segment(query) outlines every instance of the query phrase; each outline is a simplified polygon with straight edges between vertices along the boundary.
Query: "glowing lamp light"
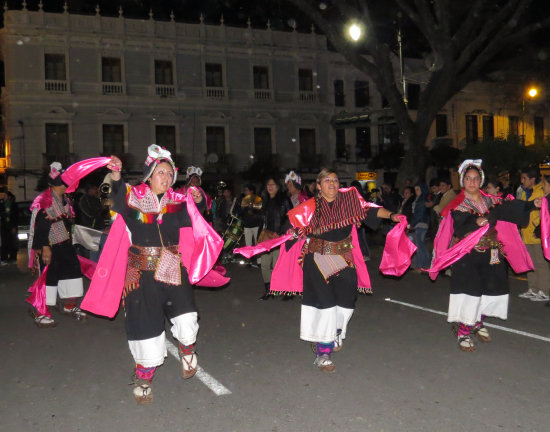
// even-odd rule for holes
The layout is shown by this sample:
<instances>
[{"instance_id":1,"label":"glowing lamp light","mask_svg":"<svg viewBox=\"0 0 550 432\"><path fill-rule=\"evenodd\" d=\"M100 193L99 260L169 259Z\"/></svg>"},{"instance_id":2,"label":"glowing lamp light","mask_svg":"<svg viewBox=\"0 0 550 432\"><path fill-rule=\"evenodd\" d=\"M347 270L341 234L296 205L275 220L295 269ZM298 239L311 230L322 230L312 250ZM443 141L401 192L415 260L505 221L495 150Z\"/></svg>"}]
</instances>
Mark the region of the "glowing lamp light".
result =
<instances>
[{"instance_id":1,"label":"glowing lamp light","mask_svg":"<svg viewBox=\"0 0 550 432\"><path fill-rule=\"evenodd\" d=\"M361 38L362 34L362 31L359 25L355 24L353 24L349 26L348 31L350 37L353 41L357 41Z\"/></svg>"},{"instance_id":2,"label":"glowing lamp light","mask_svg":"<svg viewBox=\"0 0 550 432\"><path fill-rule=\"evenodd\" d=\"M532 98L536 97L538 93L538 90L535 88L530 88L528 91L528 95Z\"/></svg>"}]
</instances>

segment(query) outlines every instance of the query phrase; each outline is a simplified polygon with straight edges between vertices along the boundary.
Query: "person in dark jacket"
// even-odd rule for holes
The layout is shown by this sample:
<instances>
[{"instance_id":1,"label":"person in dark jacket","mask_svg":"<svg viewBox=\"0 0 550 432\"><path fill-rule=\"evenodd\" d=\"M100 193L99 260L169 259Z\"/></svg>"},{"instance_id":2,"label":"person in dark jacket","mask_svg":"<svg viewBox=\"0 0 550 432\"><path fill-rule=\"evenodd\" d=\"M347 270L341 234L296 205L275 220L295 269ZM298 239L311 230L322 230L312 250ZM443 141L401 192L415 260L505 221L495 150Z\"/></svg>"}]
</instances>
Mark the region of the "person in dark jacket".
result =
<instances>
[{"instance_id":1,"label":"person in dark jacket","mask_svg":"<svg viewBox=\"0 0 550 432\"><path fill-rule=\"evenodd\" d=\"M416 197L412 205L413 211L412 217L409 221L408 227L412 233L412 241L417 246L417 250L412 259L412 263L413 271L420 273L422 268L429 268L431 260L425 241L426 233L428 229L429 215L428 208L425 206L428 189L425 183L421 182L416 184L414 188Z\"/></svg>"},{"instance_id":2,"label":"person in dark jacket","mask_svg":"<svg viewBox=\"0 0 550 432\"><path fill-rule=\"evenodd\" d=\"M98 230L101 230L105 228L104 213L104 209L101 201L99 197L99 189L97 185L93 184L88 184L86 187L86 194L83 195L78 202L79 210L77 221L78 224Z\"/></svg>"},{"instance_id":3,"label":"person in dark jacket","mask_svg":"<svg viewBox=\"0 0 550 432\"><path fill-rule=\"evenodd\" d=\"M406 186L404 190L403 195L403 199L399 209L398 213L406 216L408 221L412 220L413 212L413 203L415 199L415 192L414 187L410 186Z\"/></svg>"},{"instance_id":4,"label":"person in dark jacket","mask_svg":"<svg viewBox=\"0 0 550 432\"><path fill-rule=\"evenodd\" d=\"M262 210L264 217L264 222L262 231L259 237L259 242L278 237L283 234L290 228L290 224L287 213L292 207L291 201L281 190L278 181L272 177L268 177L266 184L266 194L262 201ZM261 255L260 260L261 270L265 288L265 292L260 299L265 300L269 299L271 295L269 293L270 287L271 275L277 261L279 254L279 247L272 250Z\"/></svg>"},{"instance_id":5,"label":"person in dark jacket","mask_svg":"<svg viewBox=\"0 0 550 432\"><path fill-rule=\"evenodd\" d=\"M11 262L17 262L18 240L17 232L18 224L18 209L14 195L9 191L8 191L1 195L5 195L0 201L0 221L1 243L1 265Z\"/></svg>"}]
</instances>

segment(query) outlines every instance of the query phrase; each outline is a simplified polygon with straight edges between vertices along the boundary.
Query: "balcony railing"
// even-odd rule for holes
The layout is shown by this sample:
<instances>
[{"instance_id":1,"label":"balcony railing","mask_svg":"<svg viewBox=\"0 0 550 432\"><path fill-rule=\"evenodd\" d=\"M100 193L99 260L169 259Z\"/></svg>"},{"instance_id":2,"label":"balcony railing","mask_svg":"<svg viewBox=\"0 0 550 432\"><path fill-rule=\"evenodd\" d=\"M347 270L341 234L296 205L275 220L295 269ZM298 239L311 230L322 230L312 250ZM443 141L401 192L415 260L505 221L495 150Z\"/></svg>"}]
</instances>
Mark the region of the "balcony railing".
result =
<instances>
[{"instance_id":1,"label":"balcony railing","mask_svg":"<svg viewBox=\"0 0 550 432\"><path fill-rule=\"evenodd\" d=\"M172 85L156 85L155 90L155 92L156 96L165 97L175 97L175 87Z\"/></svg>"},{"instance_id":2,"label":"balcony railing","mask_svg":"<svg viewBox=\"0 0 550 432\"><path fill-rule=\"evenodd\" d=\"M108 95L120 95L124 94L124 89L123 84L119 83L104 83L103 82L102 87L103 94Z\"/></svg>"},{"instance_id":3,"label":"balcony railing","mask_svg":"<svg viewBox=\"0 0 550 432\"><path fill-rule=\"evenodd\" d=\"M315 92L311 91L300 91L299 94L299 99L301 102L308 103L314 103L317 101L317 97Z\"/></svg>"},{"instance_id":4,"label":"balcony railing","mask_svg":"<svg viewBox=\"0 0 550 432\"><path fill-rule=\"evenodd\" d=\"M44 89L49 92L58 93L64 93L68 91L68 84L66 80L45 80L44 85Z\"/></svg>"},{"instance_id":5,"label":"balcony railing","mask_svg":"<svg viewBox=\"0 0 550 432\"><path fill-rule=\"evenodd\" d=\"M254 98L258 100L272 100L273 98L273 94L272 90L268 89L254 89Z\"/></svg>"},{"instance_id":6,"label":"balcony railing","mask_svg":"<svg viewBox=\"0 0 550 432\"><path fill-rule=\"evenodd\" d=\"M226 97L226 89L223 87L206 87L205 90L206 97L214 99L225 99Z\"/></svg>"}]
</instances>

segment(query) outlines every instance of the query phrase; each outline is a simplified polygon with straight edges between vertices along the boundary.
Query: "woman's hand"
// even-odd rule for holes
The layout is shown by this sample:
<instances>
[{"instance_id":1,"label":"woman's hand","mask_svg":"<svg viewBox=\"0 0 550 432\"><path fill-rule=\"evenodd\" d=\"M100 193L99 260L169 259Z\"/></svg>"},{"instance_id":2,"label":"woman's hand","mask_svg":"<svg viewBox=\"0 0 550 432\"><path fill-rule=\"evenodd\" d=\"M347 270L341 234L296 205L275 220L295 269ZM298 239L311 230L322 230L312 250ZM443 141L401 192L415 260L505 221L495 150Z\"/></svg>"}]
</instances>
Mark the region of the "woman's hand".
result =
<instances>
[{"instance_id":1,"label":"woman's hand","mask_svg":"<svg viewBox=\"0 0 550 432\"><path fill-rule=\"evenodd\" d=\"M541 208L542 204L543 197L539 197L535 199L534 200L534 204L536 208Z\"/></svg>"},{"instance_id":2,"label":"woman's hand","mask_svg":"<svg viewBox=\"0 0 550 432\"><path fill-rule=\"evenodd\" d=\"M191 193L191 197L192 196L195 203L197 204L201 202L202 202L203 198L202 194L199 189L198 189L195 187L191 187L190 189Z\"/></svg>"},{"instance_id":3,"label":"woman's hand","mask_svg":"<svg viewBox=\"0 0 550 432\"><path fill-rule=\"evenodd\" d=\"M51 254L52 256L51 248L48 246L44 246L43 245L42 250L41 258L44 264L47 265L51 263Z\"/></svg>"},{"instance_id":4,"label":"woman's hand","mask_svg":"<svg viewBox=\"0 0 550 432\"><path fill-rule=\"evenodd\" d=\"M477 225L481 227L484 226L488 223L489 223L488 219L484 217L478 217L476 220Z\"/></svg>"},{"instance_id":5,"label":"woman's hand","mask_svg":"<svg viewBox=\"0 0 550 432\"><path fill-rule=\"evenodd\" d=\"M115 156L111 156L111 161L107 164L107 168L112 171L111 172L111 177L113 181L117 181L120 180L121 176L122 163L120 159L119 158Z\"/></svg>"}]
</instances>

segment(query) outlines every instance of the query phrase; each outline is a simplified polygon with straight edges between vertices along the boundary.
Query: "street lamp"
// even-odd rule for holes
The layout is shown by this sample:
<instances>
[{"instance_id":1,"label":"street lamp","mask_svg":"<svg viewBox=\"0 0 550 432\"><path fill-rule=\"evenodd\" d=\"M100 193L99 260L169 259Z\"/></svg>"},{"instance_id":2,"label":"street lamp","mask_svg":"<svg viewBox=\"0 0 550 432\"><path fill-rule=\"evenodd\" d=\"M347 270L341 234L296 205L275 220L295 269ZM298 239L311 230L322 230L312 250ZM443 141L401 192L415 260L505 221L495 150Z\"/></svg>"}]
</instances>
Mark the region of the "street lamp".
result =
<instances>
[{"instance_id":1,"label":"street lamp","mask_svg":"<svg viewBox=\"0 0 550 432\"><path fill-rule=\"evenodd\" d=\"M533 99L538 96L538 90L537 88L532 86L528 88L526 92L522 95L522 130L523 144L526 145L525 129L525 120L526 96L527 96L531 99Z\"/></svg>"},{"instance_id":2,"label":"street lamp","mask_svg":"<svg viewBox=\"0 0 550 432\"><path fill-rule=\"evenodd\" d=\"M364 29L363 25L358 22L352 22L347 25L347 34L352 41L357 42L363 37L364 33Z\"/></svg>"}]
</instances>

